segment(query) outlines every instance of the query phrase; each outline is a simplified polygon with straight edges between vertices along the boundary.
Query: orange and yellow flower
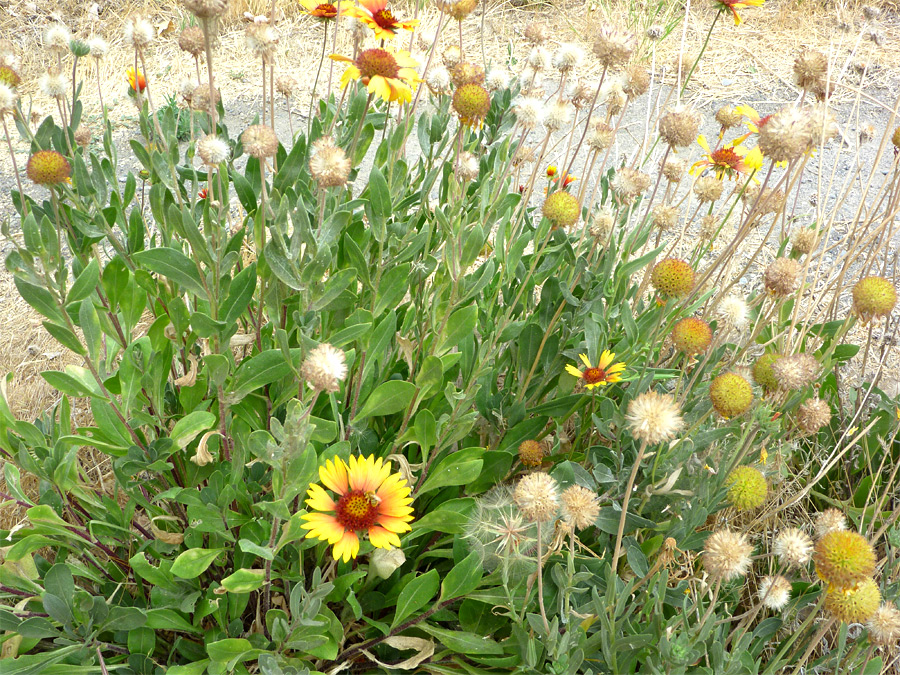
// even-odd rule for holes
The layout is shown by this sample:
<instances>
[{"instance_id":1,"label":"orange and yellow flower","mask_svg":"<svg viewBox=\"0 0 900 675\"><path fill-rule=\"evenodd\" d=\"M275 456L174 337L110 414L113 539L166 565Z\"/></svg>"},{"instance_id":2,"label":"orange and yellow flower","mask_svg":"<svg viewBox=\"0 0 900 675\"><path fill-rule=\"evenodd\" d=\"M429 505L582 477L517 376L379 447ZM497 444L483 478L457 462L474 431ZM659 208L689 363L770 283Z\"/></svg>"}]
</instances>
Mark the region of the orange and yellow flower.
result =
<instances>
[{"instance_id":1,"label":"orange and yellow flower","mask_svg":"<svg viewBox=\"0 0 900 675\"><path fill-rule=\"evenodd\" d=\"M546 171L546 175L553 184L559 183L560 181L559 171L555 165L548 165ZM562 179L562 187L565 188L578 179L578 177L566 173Z\"/></svg>"},{"instance_id":2,"label":"orange and yellow flower","mask_svg":"<svg viewBox=\"0 0 900 675\"><path fill-rule=\"evenodd\" d=\"M608 350L604 350L596 366L592 366L588 357L584 354L579 355L585 367L583 371L568 363L565 368L568 373L582 380L586 389L590 390L596 387L602 387L622 380L621 374L625 369L625 363L614 363L615 354Z\"/></svg>"},{"instance_id":3,"label":"orange and yellow flower","mask_svg":"<svg viewBox=\"0 0 900 675\"><path fill-rule=\"evenodd\" d=\"M412 89L419 80L414 69L418 64L406 51L391 52L380 48L371 48L360 52L355 60L339 55L331 55L330 59L351 64L341 77L342 87L346 87L351 80L360 80L366 86L368 91L388 102L398 101L403 102L410 102Z\"/></svg>"},{"instance_id":4,"label":"orange and yellow flower","mask_svg":"<svg viewBox=\"0 0 900 675\"><path fill-rule=\"evenodd\" d=\"M336 18L339 12L335 5L327 2L319 3L314 0L300 0L300 3L307 15L327 21Z\"/></svg>"},{"instance_id":5,"label":"orange and yellow flower","mask_svg":"<svg viewBox=\"0 0 900 675\"><path fill-rule=\"evenodd\" d=\"M768 115L764 117L760 116L758 112L755 109L748 105L741 105L736 106L735 111L747 118L746 126L752 133L759 133L760 130L773 115Z\"/></svg>"},{"instance_id":6,"label":"orange and yellow flower","mask_svg":"<svg viewBox=\"0 0 900 675\"><path fill-rule=\"evenodd\" d=\"M724 177L732 178L739 174L750 174L761 168L763 155L757 146L748 151L742 144L748 137L749 133L741 136L711 151L705 136L701 134L697 137L697 142L706 153L704 158L692 165L690 172L693 175L710 167L714 169L716 175L720 180Z\"/></svg>"},{"instance_id":7,"label":"orange and yellow flower","mask_svg":"<svg viewBox=\"0 0 900 675\"><path fill-rule=\"evenodd\" d=\"M374 31L377 40L394 39L398 30L412 30L419 24L418 20L399 21L387 7L387 0L359 0L360 7L354 7L346 10L346 14L353 16L362 22Z\"/></svg>"},{"instance_id":8,"label":"orange and yellow flower","mask_svg":"<svg viewBox=\"0 0 900 675\"><path fill-rule=\"evenodd\" d=\"M724 10L726 9L732 12L736 26L741 25L742 19L737 10L752 6L762 6L766 0L715 0Z\"/></svg>"},{"instance_id":9,"label":"orange and yellow flower","mask_svg":"<svg viewBox=\"0 0 900 675\"><path fill-rule=\"evenodd\" d=\"M326 541L333 546L333 556L346 562L358 555L360 544L359 534L363 533L374 547L388 549L401 546L398 534L411 530L409 522L413 519L410 492L405 480L399 473L391 473L391 467L382 458L351 456L348 463L339 458L327 461L319 470L320 484L311 484L307 494L306 504L311 511L301 517L305 522L302 527L308 530L306 537ZM325 488L336 496L330 496Z\"/></svg>"},{"instance_id":10,"label":"orange and yellow flower","mask_svg":"<svg viewBox=\"0 0 900 675\"><path fill-rule=\"evenodd\" d=\"M138 91L143 92L147 85L146 79L141 71L134 68L129 68L126 72L131 91Z\"/></svg>"}]
</instances>

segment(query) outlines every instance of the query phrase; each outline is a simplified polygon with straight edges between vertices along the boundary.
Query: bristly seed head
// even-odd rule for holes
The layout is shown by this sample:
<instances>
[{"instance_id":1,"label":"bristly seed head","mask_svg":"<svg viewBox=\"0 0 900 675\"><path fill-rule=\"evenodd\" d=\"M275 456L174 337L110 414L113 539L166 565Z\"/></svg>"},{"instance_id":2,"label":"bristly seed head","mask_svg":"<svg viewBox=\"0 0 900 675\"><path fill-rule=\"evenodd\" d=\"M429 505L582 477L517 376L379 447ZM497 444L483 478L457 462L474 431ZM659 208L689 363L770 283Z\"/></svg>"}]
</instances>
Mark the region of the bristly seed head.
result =
<instances>
[{"instance_id":1,"label":"bristly seed head","mask_svg":"<svg viewBox=\"0 0 900 675\"><path fill-rule=\"evenodd\" d=\"M753 548L745 534L723 529L712 533L706 540L703 553L703 564L712 579L726 581L745 576L750 568Z\"/></svg>"},{"instance_id":2,"label":"bristly seed head","mask_svg":"<svg viewBox=\"0 0 900 675\"><path fill-rule=\"evenodd\" d=\"M559 501L558 483L550 475L540 472L533 472L521 478L517 484L513 493L513 499L526 519L533 522L547 522L555 517L558 509Z\"/></svg>"}]
</instances>

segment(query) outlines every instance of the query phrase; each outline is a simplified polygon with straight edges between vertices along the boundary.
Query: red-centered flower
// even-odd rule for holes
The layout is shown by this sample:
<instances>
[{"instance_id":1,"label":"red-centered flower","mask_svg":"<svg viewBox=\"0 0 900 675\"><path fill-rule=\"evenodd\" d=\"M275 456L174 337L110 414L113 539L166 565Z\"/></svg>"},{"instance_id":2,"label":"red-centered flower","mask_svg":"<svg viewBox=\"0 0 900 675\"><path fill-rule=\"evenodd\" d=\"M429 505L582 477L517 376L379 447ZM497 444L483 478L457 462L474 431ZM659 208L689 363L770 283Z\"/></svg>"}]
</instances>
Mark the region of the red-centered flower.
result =
<instances>
[{"instance_id":1,"label":"red-centered flower","mask_svg":"<svg viewBox=\"0 0 900 675\"><path fill-rule=\"evenodd\" d=\"M416 20L399 21L387 7L387 0L359 0L361 6L348 9L346 13L357 18L374 31L376 39L393 39L396 35L398 30L412 30L420 22Z\"/></svg>"},{"instance_id":2,"label":"red-centered flower","mask_svg":"<svg viewBox=\"0 0 900 675\"><path fill-rule=\"evenodd\" d=\"M208 192L206 188L201 188L198 192L198 198L201 199L206 199L208 195Z\"/></svg>"},{"instance_id":3,"label":"red-centered flower","mask_svg":"<svg viewBox=\"0 0 900 675\"><path fill-rule=\"evenodd\" d=\"M759 133L760 129L765 125L772 116L771 114L763 117L753 108L748 105L739 105L734 110L747 118L747 128L754 133Z\"/></svg>"},{"instance_id":4,"label":"red-centered flower","mask_svg":"<svg viewBox=\"0 0 900 675\"><path fill-rule=\"evenodd\" d=\"M326 541L333 546L333 556L346 562L358 555L360 545L359 534L366 535L374 547L389 549L401 546L398 534L409 531L412 514L410 490L400 473L391 473L391 466L380 458L350 456L348 464L337 457L318 469L322 485L311 484L308 491L306 503L310 512L301 517L306 522L301 526L309 531L306 536ZM324 487L334 493L336 498L331 497Z\"/></svg>"},{"instance_id":5,"label":"red-centered flower","mask_svg":"<svg viewBox=\"0 0 900 675\"><path fill-rule=\"evenodd\" d=\"M586 354L579 355L585 367L583 371L568 363L565 368L568 373L582 380L586 389L590 390L596 387L602 387L622 380L621 374L627 367L622 363L614 363L615 354L608 350L604 350L596 366L592 366Z\"/></svg>"},{"instance_id":6,"label":"red-centered flower","mask_svg":"<svg viewBox=\"0 0 900 675\"><path fill-rule=\"evenodd\" d=\"M746 134L711 151L705 136L701 134L697 139L698 144L707 152L704 158L694 164L690 171L692 175L702 171L709 167L713 168L717 177L721 179L725 177L732 178L739 174L749 174L760 169L762 165L762 154L757 146L748 151L742 144L750 134Z\"/></svg>"},{"instance_id":7,"label":"red-centered flower","mask_svg":"<svg viewBox=\"0 0 900 675\"><path fill-rule=\"evenodd\" d=\"M299 0L307 15L327 21L336 18L339 12L335 5L330 3L318 3L313 0Z\"/></svg>"},{"instance_id":8,"label":"red-centered flower","mask_svg":"<svg viewBox=\"0 0 900 675\"><path fill-rule=\"evenodd\" d=\"M737 26L743 22L737 10L752 6L762 6L765 0L716 0L716 3L721 6L723 10L726 9L731 11L733 15L735 24Z\"/></svg>"},{"instance_id":9,"label":"red-centered flower","mask_svg":"<svg viewBox=\"0 0 900 675\"><path fill-rule=\"evenodd\" d=\"M142 92L146 89L147 83L142 72L133 68L129 68L126 72L130 88L133 91L138 91Z\"/></svg>"},{"instance_id":10,"label":"red-centered flower","mask_svg":"<svg viewBox=\"0 0 900 675\"><path fill-rule=\"evenodd\" d=\"M410 102L412 89L419 80L414 69L418 64L406 51L391 52L380 48L362 50L355 60L337 54L329 56L332 60L353 64L341 76L341 86L346 87L353 78L359 80L366 86L368 91L388 102Z\"/></svg>"}]
</instances>

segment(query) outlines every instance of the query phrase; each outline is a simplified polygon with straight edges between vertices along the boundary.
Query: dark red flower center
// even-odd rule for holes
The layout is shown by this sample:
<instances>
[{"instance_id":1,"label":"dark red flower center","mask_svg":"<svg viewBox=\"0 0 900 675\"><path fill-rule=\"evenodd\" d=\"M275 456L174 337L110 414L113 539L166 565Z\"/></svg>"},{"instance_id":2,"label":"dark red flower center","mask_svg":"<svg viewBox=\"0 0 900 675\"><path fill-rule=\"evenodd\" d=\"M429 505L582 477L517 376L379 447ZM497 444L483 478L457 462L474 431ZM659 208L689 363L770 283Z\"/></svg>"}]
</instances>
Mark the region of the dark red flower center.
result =
<instances>
[{"instance_id":1,"label":"dark red flower center","mask_svg":"<svg viewBox=\"0 0 900 675\"><path fill-rule=\"evenodd\" d=\"M376 497L359 490L352 490L343 495L336 504L336 519L344 529L355 531L367 530L374 524L378 514Z\"/></svg>"},{"instance_id":2,"label":"dark red flower center","mask_svg":"<svg viewBox=\"0 0 900 675\"><path fill-rule=\"evenodd\" d=\"M586 384L597 384L606 381L606 371L597 367L592 367L584 370L583 373L583 378Z\"/></svg>"},{"instance_id":3,"label":"dark red flower center","mask_svg":"<svg viewBox=\"0 0 900 675\"><path fill-rule=\"evenodd\" d=\"M770 120L773 115L771 114L766 116L762 117L756 125L758 130L761 130L766 123Z\"/></svg>"},{"instance_id":4,"label":"dark red flower center","mask_svg":"<svg viewBox=\"0 0 900 675\"><path fill-rule=\"evenodd\" d=\"M361 73L361 77L365 80L377 75L387 78L396 78L399 73L399 67L393 56L385 50L378 48L372 48L361 52L357 58L356 64Z\"/></svg>"},{"instance_id":5,"label":"dark red flower center","mask_svg":"<svg viewBox=\"0 0 900 675\"><path fill-rule=\"evenodd\" d=\"M397 27L398 23L389 9L383 9L373 14L373 19L378 26L384 29L389 29Z\"/></svg>"},{"instance_id":6,"label":"dark red flower center","mask_svg":"<svg viewBox=\"0 0 900 675\"><path fill-rule=\"evenodd\" d=\"M737 170L741 167L742 160L741 156L737 154L733 148L719 148L711 153L711 158L714 164L718 166L725 167L730 169Z\"/></svg>"},{"instance_id":7,"label":"dark red flower center","mask_svg":"<svg viewBox=\"0 0 900 675\"><path fill-rule=\"evenodd\" d=\"M337 16L337 9L332 3L323 3L316 6L310 13L314 16L326 18L332 18Z\"/></svg>"}]
</instances>

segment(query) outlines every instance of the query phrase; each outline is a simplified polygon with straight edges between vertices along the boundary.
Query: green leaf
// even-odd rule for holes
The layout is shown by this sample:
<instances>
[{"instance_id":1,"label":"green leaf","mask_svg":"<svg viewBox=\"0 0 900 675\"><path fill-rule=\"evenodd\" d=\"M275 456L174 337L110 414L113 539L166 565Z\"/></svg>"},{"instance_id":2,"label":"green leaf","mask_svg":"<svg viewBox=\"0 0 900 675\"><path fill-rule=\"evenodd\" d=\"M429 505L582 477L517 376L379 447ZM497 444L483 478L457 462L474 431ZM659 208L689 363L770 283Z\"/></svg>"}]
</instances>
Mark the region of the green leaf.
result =
<instances>
[{"instance_id":1,"label":"green leaf","mask_svg":"<svg viewBox=\"0 0 900 675\"><path fill-rule=\"evenodd\" d=\"M234 324L247 308L252 298L256 287L257 279L256 263L253 262L235 276L230 285L228 294L221 306L219 314L221 320L228 325Z\"/></svg>"},{"instance_id":2,"label":"green leaf","mask_svg":"<svg viewBox=\"0 0 900 675\"><path fill-rule=\"evenodd\" d=\"M379 317L387 310L397 307L404 297L409 289L410 271L411 267L408 262L391 268L382 276L377 290L375 306L373 313L374 317Z\"/></svg>"},{"instance_id":3,"label":"green leaf","mask_svg":"<svg viewBox=\"0 0 900 675\"><path fill-rule=\"evenodd\" d=\"M194 411L181 419L176 423L170 434L170 438L175 444L178 449L184 449L196 436L212 427L215 423L216 417L213 413L202 411Z\"/></svg>"},{"instance_id":4,"label":"green leaf","mask_svg":"<svg viewBox=\"0 0 900 675\"><path fill-rule=\"evenodd\" d=\"M378 386L368 397L356 416L355 420L361 420L371 416L383 416L406 410L416 393L416 386L412 383L400 380L391 380Z\"/></svg>"},{"instance_id":5,"label":"green leaf","mask_svg":"<svg viewBox=\"0 0 900 675\"><path fill-rule=\"evenodd\" d=\"M473 304L453 312L448 321L447 328L435 352L438 356L459 345L462 340L474 333L478 314L478 309L477 305Z\"/></svg>"},{"instance_id":6,"label":"green leaf","mask_svg":"<svg viewBox=\"0 0 900 675\"><path fill-rule=\"evenodd\" d=\"M161 567L155 567L149 563L142 551L129 558L129 564L136 575L153 585L172 590L178 588L170 571L166 571Z\"/></svg>"},{"instance_id":7,"label":"green leaf","mask_svg":"<svg viewBox=\"0 0 900 675\"><path fill-rule=\"evenodd\" d=\"M147 611L147 620L146 625L151 628L169 631L179 631L197 634L203 634L203 630L194 626L190 623L179 613L172 609L154 609Z\"/></svg>"},{"instance_id":8,"label":"green leaf","mask_svg":"<svg viewBox=\"0 0 900 675\"><path fill-rule=\"evenodd\" d=\"M41 377L57 390L69 395L79 397L92 397L105 398L96 382L90 374L87 369L72 365L67 365L64 372L56 371L45 371L40 373Z\"/></svg>"},{"instance_id":9,"label":"green leaf","mask_svg":"<svg viewBox=\"0 0 900 675\"><path fill-rule=\"evenodd\" d=\"M400 592L397 600L395 616L391 626L395 627L412 614L425 606L437 593L439 585L439 573L433 568L426 573L412 579Z\"/></svg>"},{"instance_id":10,"label":"green leaf","mask_svg":"<svg viewBox=\"0 0 900 675\"><path fill-rule=\"evenodd\" d=\"M202 297L206 297L206 292L196 264L181 252L172 248L160 247L134 253L133 258L137 263L155 273L165 276L189 291Z\"/></svg>"},{"instance_id":11,"label":"green leaf","mask_svg":"<svg viewBox=\"0 0 900 675\"><path fill-rule=\"evenodd\" d=\"M29 283L17 277L14 281L16 287L20 295L28 304L42 315L58 324L65 323L63 316L51 293L45 289Z\"/></svg>"},{"instance_id":12,"label":"green leaf","mask_svg":"<svg viewBox=\"0 0 900 675\"><path fill-rule=\"evenodd\" d=\"M73 283L67 295L66 300L67 305L80 301L86 298L92 293L99 283L100 276L98 263L96 259L92 259L90 263L84 268Z\"/></svg>"},{"instance_id":13,"label":"green leaf","mask_svg":"<svg viewBox=\"0 0 900 675\"><path fill-rule=\"evenodd\" d=\"M386 220L392 210L390 193L388 185L381 170L375 165L371 170L368 181L369 199L368 204L372 222L372 231L377 241L384 241Z\"/></svg>"},{"instance_id":14,"label":"green leaf","mask_svg":"<svg viewBox=\"0 0 900 675\"><path fill-rule=\"evenodd\" d=\"M257 389L289 375L292 369L280 349L272 349L260 353L253 357L242 362L236 371L232 387L232 395L237 400L243 399L246 395ZM291 354L293 359L299 361L300 349L292 349Z\"/></svg>"},{"instance_id":15,"label":"green leaf","mask_svg":"<svg viewBox=\"0 0 900 675\"><path fill-rule=\"evenodd\" d=\"M265 571L260 569L250 569L242 568L222 580L221 586L230 592L237 593L248 593L258 589L265 583Z\"/></svg>"},{"instance_id":16,"label":"green leaf","mask_svg":"<svg viewBox=\"0 0 900 675\"><path fill-rule=\"evenodd\" d=\"M204 659L190 664L169 666L166 671L166 675L203 675L206 671L206 669L210 662L210 659Z\"/></svg>"},{"instance_id":17,"label":"green leaf","mask_svg":"<svg viewBox=\"0 0 900 675\"><path fill-rule=\"evenodd\" d=\"M48 321L41 322L44 327L52 337L63 346L77 354L83 356L85 352L84 348L74 333L67 328Z\"/></svg>"},{"instance_id":18,"label":"green leaf","mask_svg":"<svg viewBox=\"0 0 900 675\"><path fill-rule=\"evenodd\" d=\"M481 448L467 448L450 454L446 457L435 467L431 469L418 495L440 488L457 485L464 485L474 480L480 475L483 464L482 456L485 450Z\"/></svg>"},{"instance_id":19,"label":"green leaf","mask_svg":"<svg viewBox=\"0 0 900 675\"><path fill-rule=\"evenodd\" d=\"M258 556L266 560L274 560L274 553L272 549L268 547L261 546L247 539L240 539L238 542L238 548L243 552Z\"/></svg>"},{"instance_id":20,"label":"green leaf","mask_svg":"<svg viewBox=\"0 0 900 675\"><path fill-rule=\"evenodd\" d=\"M473 551L452 569L443 580L441 586L441 594L439 600L442 601L466 595L477 588L481 582L483 572L481 558L477 551Z\"/></svg>"},{"instance_id":21,"label":"green leaf","mask_svg":"<svg viewBox=\"0 0 900 675\"><path fill-rule=\"evenodd\" d=\"M252 650L252 645L248 640L241 638L228 638L207 644L207 652L211 660L217 662L229 663L237 660L248 652Z\"/></svg>"},{"instance_id":22,"label":"green leaf","mask_svg":"<svg viewBox=\"0 0 900 675\"><path fill-rule=\"evenodd\" d=\"M486 637L467 632L446 630L423 622L417 627L433 636L445 647L457 653L464 654L502 654L503 650L500 644Z\"/></svg>"},{"instance_id":23,"label":"green leaf","mask_svg":"<svg viewBox=\"0 0 900 675\"><path fill-rule=\"evenodd\" d=\"M196 578L206 570L220 553L223 549L212 549L194 548L183 552L174 560L171 569L172 574L181 578L188 579Z\"/></svg>"}]
</instances>

